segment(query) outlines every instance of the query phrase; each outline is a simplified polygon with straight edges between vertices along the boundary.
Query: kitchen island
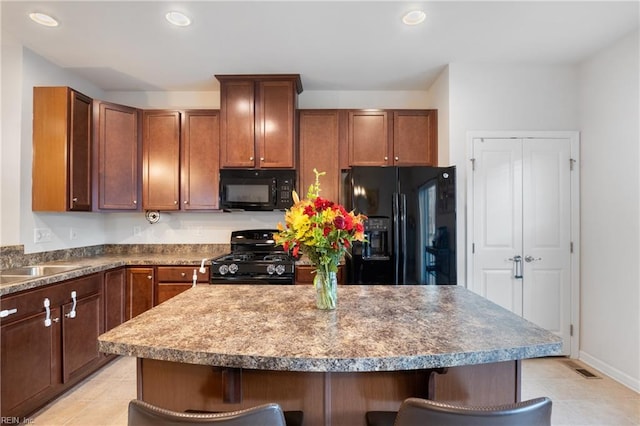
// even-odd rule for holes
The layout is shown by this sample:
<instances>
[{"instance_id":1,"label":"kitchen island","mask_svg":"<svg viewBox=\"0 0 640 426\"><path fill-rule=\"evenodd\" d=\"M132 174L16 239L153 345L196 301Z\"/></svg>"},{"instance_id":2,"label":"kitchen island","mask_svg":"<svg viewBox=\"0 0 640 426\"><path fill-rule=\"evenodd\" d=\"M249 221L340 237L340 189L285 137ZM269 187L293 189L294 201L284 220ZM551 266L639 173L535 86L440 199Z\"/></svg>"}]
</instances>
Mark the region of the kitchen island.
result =
<instances>
[{"instance_id":1,"label":"kitchen island","mask_svg":"<svg viewBox=\"0 0 640 426\"><path fill-rule=\"evenodd\" d=\"M313 286L218 285L195 287L100 336L99 347L101 352L138 357L138 398L165 408L181 411L188 410L228 411L272 401L280 403L285 410L303 410L306 425L364 425L364 412L371 410L397 410L403 398L414 396L474 404L509 403L520 399L520 359L561 354L561 339L462 287L454 286L339 286L338 309L333 311L316 310Z\"/></svg>"}]
</instances>

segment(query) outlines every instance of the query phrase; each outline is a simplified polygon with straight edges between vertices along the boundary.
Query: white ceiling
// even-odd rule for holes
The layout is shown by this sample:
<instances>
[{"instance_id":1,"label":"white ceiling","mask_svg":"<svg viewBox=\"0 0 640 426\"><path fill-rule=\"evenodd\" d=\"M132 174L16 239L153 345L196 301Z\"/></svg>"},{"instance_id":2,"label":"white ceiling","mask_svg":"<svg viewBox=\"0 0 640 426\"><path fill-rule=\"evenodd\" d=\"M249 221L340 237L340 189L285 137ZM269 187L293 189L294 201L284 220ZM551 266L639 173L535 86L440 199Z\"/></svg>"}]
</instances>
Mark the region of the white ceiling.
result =
<instances>
[{"instance_id":1,"label":"white ceiling","mask_svg":"<svg viewBox=\"0 0 640 426\"><path fill-rule=\"evenodd\" d=\"M496 1L431 1L415 2L393 1L226 1L71 1L2 1L1 5L2 40L16 41L63 68L71 70L107 91L219 90L213 74L239 74L300 73L305 90L426 90L447 63L474 62L497 63L572 64L580 61L639 26L639 1ZM401 22L402 13L417 7L426 10L427 20L418 27L406 27ZM168 10L179 10L192 17L193 25L185 28L171 27L163 17ZM61 22L58 28L40 27L26 16L33 11L47 12Z\"/></svg>"}]
</instances>

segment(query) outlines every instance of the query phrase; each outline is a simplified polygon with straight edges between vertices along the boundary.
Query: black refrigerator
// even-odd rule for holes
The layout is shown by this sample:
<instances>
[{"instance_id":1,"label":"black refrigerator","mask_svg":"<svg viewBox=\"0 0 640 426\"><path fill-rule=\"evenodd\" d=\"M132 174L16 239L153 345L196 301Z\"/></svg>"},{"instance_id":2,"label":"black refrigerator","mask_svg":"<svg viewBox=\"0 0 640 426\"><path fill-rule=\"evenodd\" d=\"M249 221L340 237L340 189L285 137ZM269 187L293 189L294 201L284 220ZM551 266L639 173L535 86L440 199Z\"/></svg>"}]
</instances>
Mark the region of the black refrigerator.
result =
<instances>
[{"instance_id":1,"label":"black refrigerator","mask_svg":"<svg viewBox=\"0 0 640 426\"><path fill-rule=\"evenodd\" d=\"M366 243L354 243L347 261L347 284L382 284L411 285L416 284L449 285L456 284L456 214L455 167L353 167L342 172L342 202L345 207L368 216L365 226Z\"/></svg>"}]
</instances>

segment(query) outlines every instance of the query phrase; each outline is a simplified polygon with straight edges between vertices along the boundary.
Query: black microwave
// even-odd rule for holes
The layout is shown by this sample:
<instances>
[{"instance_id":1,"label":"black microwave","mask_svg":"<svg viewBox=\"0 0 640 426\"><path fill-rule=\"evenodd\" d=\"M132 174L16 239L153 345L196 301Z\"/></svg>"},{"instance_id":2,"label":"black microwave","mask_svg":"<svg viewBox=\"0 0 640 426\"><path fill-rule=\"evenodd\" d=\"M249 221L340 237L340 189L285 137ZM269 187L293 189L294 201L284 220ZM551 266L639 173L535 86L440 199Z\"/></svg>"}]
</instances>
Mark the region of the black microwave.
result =
<instances>
[{"instance_id":1,"label":"black microwave","mask_svg":"<svg viewBox=\"0 0 640 426\"><path fill-rule=\"evenodd\" d=\"M248 169L221 169L220 174L220 207L224 210L246 210L259 211L282 210L289 208L293 203L292 192L295 188L296 178L296 170L287 170L265 169L258 170Z\"/></svg>"}]
</instances>

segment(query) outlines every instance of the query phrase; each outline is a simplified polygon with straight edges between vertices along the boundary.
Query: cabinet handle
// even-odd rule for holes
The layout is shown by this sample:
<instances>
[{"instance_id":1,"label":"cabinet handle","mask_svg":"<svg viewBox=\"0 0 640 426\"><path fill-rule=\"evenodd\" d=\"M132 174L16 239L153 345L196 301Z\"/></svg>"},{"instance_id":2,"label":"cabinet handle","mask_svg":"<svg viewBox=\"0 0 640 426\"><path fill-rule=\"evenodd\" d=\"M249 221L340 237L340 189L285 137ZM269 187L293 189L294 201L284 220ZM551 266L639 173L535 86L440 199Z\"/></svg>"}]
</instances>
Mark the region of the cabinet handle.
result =
<instances>
[{"instance_id":1,"label":"cabinet handle","mask_svg":"<svg viewBox=\"0 0 640 426\"><path fill-rule=\"evenodd\" d=\"M50 317L50 300L47 298L45 298L43 303L45 308L46 316L44 322L45 327L50 327L52 323L52 321Z\"/></svg>"},{"instance_id":2,"label":"cabinet handle","mask_svg":"<svg viewBox=\"0 0 640 426\"><path fill-rule=\"evenodd\" d=\"M0 311L0 318L3 318L13 314L17 313L17 308L13 308L13 309L4 310Z\"/></svg>"},{"instance_id":3,"label":"cabinet handle","mask_svg":"<svg viewBox=\"0 0 640 426\"><path fill-rule=\"evenodd\" d=\"M69 313L65 314L65 317L70 318L74 318L76 317L76 313L77 299L76 300L77 295L76 291L72 291L71 294L72 299L73 303L71 311Z\"/></svg>"}]
</instances>

